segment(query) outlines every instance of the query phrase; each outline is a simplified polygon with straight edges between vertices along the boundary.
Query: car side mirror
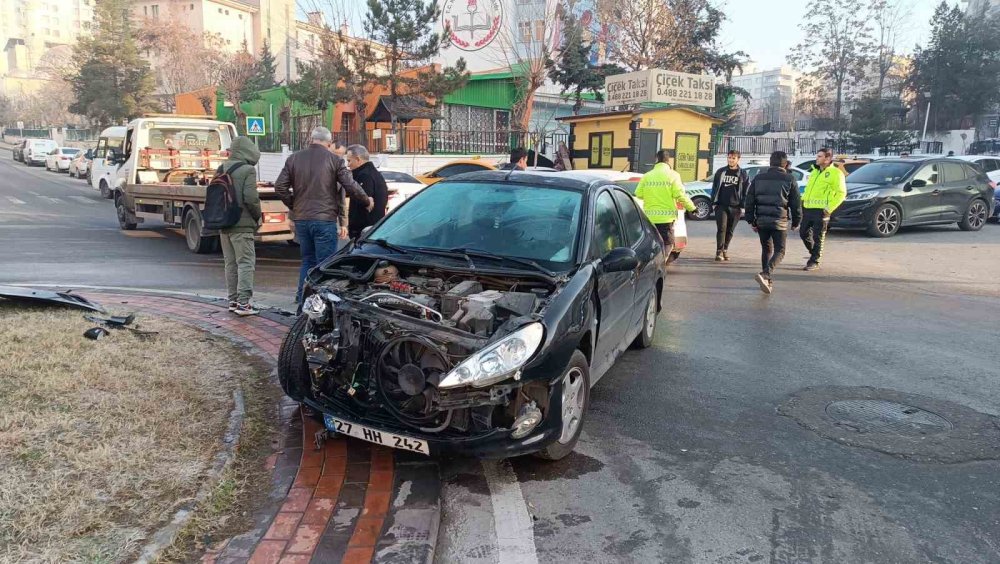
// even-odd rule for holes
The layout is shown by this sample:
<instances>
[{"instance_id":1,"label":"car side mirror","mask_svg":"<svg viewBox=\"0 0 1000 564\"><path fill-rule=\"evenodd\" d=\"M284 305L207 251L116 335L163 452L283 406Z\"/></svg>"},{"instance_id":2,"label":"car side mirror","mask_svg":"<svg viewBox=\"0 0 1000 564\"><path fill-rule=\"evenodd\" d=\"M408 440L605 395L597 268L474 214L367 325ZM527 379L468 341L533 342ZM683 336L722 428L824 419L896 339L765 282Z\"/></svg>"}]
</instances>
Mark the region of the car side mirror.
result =
<instances>
[{"instance_id":1,"label":"car side mirror","mask_svg":"<svg viewBox=\"0 0 1000 564\"><path fill-rule=\"evenodd\" d=\"M360 237L363 238L367 236L369 232L370 233L374 226L370 225L362 229L361 232Z\"/></svg>"},{"instance_id":2,"label":"car side mirror","mask_svg":"<svg viewBox=\"0 0 1000 564\"><path fill-rule=\"evenodd\" d=\"M914 188L918 188L925 187L927 186L927 181L922 179L914 179L909 184L910 189Z\"/></svg>"},{"instance_id":3,"label":"car side mirror","mask_svg":"<svg viewBox=\"0 0 1000 564\"><path fill-rule=\"evenodd\" d=\"M639 265L639 261L636 253L632 248L620 247L611 250L602 260L602 270L606 273L623 272L635 270Z\"/></svg>"}]
</instances>

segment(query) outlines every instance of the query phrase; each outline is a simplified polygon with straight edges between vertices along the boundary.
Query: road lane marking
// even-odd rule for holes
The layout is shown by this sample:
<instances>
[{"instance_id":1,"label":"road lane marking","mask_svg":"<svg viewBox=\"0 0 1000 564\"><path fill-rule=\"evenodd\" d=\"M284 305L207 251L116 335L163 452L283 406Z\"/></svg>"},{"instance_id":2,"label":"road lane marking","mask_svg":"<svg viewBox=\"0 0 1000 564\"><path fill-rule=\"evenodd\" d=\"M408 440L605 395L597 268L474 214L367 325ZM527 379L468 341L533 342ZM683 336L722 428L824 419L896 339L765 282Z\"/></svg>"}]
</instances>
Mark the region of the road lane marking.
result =
<instances>
[{"instance_id":1,"label":"road lane marking","mask_svg":"<svg viewBox=\"0 0 1000 564\"><path fill-rule=\"evenodd\" d=\"M133 231L121 231L122 234L129 237L138 238L166 238L166 236L160 233L153 231L142 231L137 230Z\"/></svg>"},{"instance_id":2,"label":"road lane marking","mask_svg":"<svg viewBox=\"0 0 1000 564\"><path fill-rule=\"evenodd\" d=\"M92 204L98 203L94 200L86 197L84 196L74 195L69 197L77 201L87 204Z\"/></svg>"},{"instance_id":3,"label":"road lane marking","mask_svg":"<svg viewBox=\"0 0 1000 564\"><path fill-rule=\"evenodd\" d=\"M9 196L7 198L11 203L19 205L24 205L26 202L17 198Z\"/></svg>"},{"instance_id":4,"label":"road lane marking","mask_svg":"<svg viewBox=\"0 0 1000 564\"><path fill-rule=\"evenodd\" d=\"M56 204L60 204L64 203L60 199L44 195L38 193L33 191L29 191L28 193L41 199L49 201Z\"/></svg>"},{"instance_id":5,"label":"road lane marking","mask_svg":"<svg viewBox=\"0 0 1000 564\"><path fill-rule=\"evenodd\" d=\"M508 460L495 461L483 459L482 464L491 495L500 564L538 564L533 528L533 523L516 476Z\"/></svg>"}]
</instances>

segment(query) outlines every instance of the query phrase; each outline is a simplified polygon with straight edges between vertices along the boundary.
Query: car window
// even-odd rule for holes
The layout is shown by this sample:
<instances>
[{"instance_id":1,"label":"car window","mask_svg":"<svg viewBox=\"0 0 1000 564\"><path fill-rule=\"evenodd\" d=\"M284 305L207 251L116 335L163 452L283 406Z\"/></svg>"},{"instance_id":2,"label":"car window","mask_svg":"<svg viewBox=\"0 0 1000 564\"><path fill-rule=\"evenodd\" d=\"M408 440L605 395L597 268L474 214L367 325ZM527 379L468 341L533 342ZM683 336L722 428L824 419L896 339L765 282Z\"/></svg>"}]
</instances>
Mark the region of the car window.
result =
<instances>
[{"instance_id":1,"label":"car window","mask_svg":"<svg viewBox=\"0 0 1000 564\"><path fill-rule=\"evenodd\" d=\"M804 174L800 171L796 169L791 169L790 171L791 173L795 178L797 182L801 182L804 178Z\"/></svg>"},{"instance_id":2,"label":"car window","mask_svg":"<svg viewBox=\"0 0 1000 564\"><path fill-rule=\"evenodd\" d=\"M485 170L487 168L480 165L464 163L465 164L458 164L445 166L436 173L435 176L445 178L460 174Z\"/></svg>"},{"instance_id":3,"label":"car window","mask_svg":"<svg viewBox=\"0 0 1000 564\"><path fill-rule=\"evenodd\" d=\"M598 197L595 204L594 227L594 236L591 253L591 258L601 258L615 248L626 246L620 218L615 204L610 192L604 191Z\"/></svg>"},{"instance_id":4,"label":"car window","mask_svg":"<svg viewBox=\"0 0 1000 564\"><path fill-rule=\"evenodd\" d=\"M633 246L641 240L645 231L642 221L642 217L631 196L620 190L614 190L614 198L619 208L629 244Z\"/></svg>"},{"instance_id":5,"label":"car window","mask_svg":"<svg viewBox=\"0 0 1000 564\"><path fill-rule=\"evenodd\" d=\"M928 186L939 184L942 180L940 173L940 165L936 163L934 164L930 164L923 167L914 175L913 180L924 180Z\"/></svg>"},{"instance_id":6,"label":"car window","mask_svg":"<svg viewBox=\"0 0 1000 564\"><path fill-rule=\"evenodd\" d=\"M754 177L762 171L764 167L754 166L756 167L749 167L745 169L747 176L748 181L752 181Z\"/></svg>"},{"instance_id":7,"label":"car window","mask_svg":"<svg viewBox=\"0 0 1000 564\"><path fill-rule=\"evenodd\" d=\"M978 179L983 174L978 168L967 163L963 163L962 165L965 170L967 180L968 179Z\"/></svg>"},{"instance_id":8,"label":"car window","mask_svg":"<svg viewBox=\"0 0 1000 564\"><path fill-rule=\"evenodd\" d=\"M959 182L966 179L966 170L960 163L954 162L947 162L942 164L945 177L945 182Z\"/></svg>"},{"instance_id":9,"label":"car window","mask_svg":"<svg viewBox=\"0 0 1000 564\"><path fill-rule=\"evenodd\" d=\"M410 175L405 173L394 171L380 171L385 181L392 182L420 183L417 179Z\"/></svg>"},{"instance_id":10,"label":"car window","mask_svg":"<svg viewBox=\"0 0 1000 564\"><path fill-rule=\"evenodd\" d=\"M848 163L843 165L847 173L851 173L868 163Z\"/></svg>"},{"instance_id":11,"label":"car window","mask_svg":"<svg viewBox=\"0 0 1000 564\"><path fill-rule=\"evenodd\" d=\"M807 171L811 171L814 166L816 165L816 161L814 160L810 160L799 164L797 167Z\"/></svg>"},{"instance_id":12,"label":"car window","mask_svg":"<svg viewBox=\"0 0 1000 564\"><path fill-rule=\"evenodd\" d=\"M406 247L420 247L445 250L463 247L505 256L531 259L552 270L565 270L575 261L583 197L580 191L554 188L539 184L530 185L456 181L436 184L422 190L410 198L405 205L388 217L368 236L372 239L383 239L395 245Z\"/></svg>"},{"instance_id":13,"label":"car window","mask_svg":"<svg viewBox=\"0 0 1000 564\"><path fill-rule=\"evenodd\" d=\"M995 171L1000 169L1000 160L992 159L983 159L977 162L983 169L987 173Z\"/></svg>"},{"instance_id":14,"label":"car window","mask_svg":"<svg viewBox=\"0 0 1000 564\"><path fill-rule=\"evenodd\" d=\"M76 155L80 153L80 149L76 148L64 148L60 150L63 155Z\"/></svg>"}]
</instances>

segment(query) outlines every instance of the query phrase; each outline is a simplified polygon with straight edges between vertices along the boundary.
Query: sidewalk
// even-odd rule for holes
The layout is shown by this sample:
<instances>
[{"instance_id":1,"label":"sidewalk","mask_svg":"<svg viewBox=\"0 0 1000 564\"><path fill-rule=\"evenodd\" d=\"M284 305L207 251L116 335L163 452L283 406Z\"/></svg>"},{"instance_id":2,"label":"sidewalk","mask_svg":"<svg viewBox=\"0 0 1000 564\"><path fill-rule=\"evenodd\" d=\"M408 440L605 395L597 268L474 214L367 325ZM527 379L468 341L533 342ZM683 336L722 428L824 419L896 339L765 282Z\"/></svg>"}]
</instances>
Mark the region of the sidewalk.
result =
<instances>
[{"instance_id":1,"label":"sidewalk","mask_svg":"<svg viewBox=\"0 0 1000 564\"><path fill-rule=\"evenodd\" d=\"M440 517L440 481L436 461L344 437L331 438L318 450L313 437L323 427L311 414L286 397L280 405L282 431L267 467L273 471L269 501L253 515L254 528L210 548L200 561L212 564L262 563L397 562L432 562ZM231 339L275 363L282 339L295 318L282 313L265 312L261 316L242 318L228 313L224 301L120 292L87 291L78 293L102 305L167 317Z\"/></svg>"}]
</instances>

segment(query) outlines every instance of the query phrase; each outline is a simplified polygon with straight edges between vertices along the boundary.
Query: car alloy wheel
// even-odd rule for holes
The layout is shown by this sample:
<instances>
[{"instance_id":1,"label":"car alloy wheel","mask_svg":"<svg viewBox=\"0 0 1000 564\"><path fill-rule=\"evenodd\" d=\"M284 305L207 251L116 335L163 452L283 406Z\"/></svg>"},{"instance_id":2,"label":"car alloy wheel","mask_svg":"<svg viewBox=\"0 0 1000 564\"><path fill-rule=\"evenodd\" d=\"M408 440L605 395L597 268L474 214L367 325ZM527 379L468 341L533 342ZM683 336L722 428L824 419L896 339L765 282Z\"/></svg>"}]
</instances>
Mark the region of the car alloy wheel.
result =
<instances>
[{"instance_id":1,"label":"car alloy wheel","mask_svg":"<svg viewBox=\"0 0 1000 564\"><path fill-rule=\"evenodd\" d=\"M651 338L655 332L656 318L656 305L655 294L649 301L646 309L645 320L645 330L648 336Z\"/></svg>"},{"instance_id":2,"label":"car alloy wheel","mask_svg":"<svg viewBox=\"0 0 1000 564\"><path fill-rule=\"evenodd\" d=\"M887 237L895 233L898 229L900 221L899 213L894 206L888 205L879 209L875 218L875 226L880 235Z\"/></svg>"},{"instance_id":3,"label":"car alloy wheel","mask_svg":"<svg viewBox=\"0 0 1000 564\"><path fill-rule=\"evenodd\" d=\"M986 222L987 214L986 206L982 202L977 200L970 207L969 212L968 223L973 230L977 230L983 227Z\"/></svg>"},{"instance_id":4,"label":"car alloy wheel","mask_svg":"<svg viewBox=\"0 0 1000 564\"><path fill-rule=\"evenodd\" d=\"M575 367L568 371L563 380L562 387L562 431L558 442L568 444L575 436L582 419L586 398L584 387L587 380L579 368Z\"/></svg>"},{"instance_id":5,"label":"car alloy wheel","mask_svg":"<svg viewBox=\"0 0 1000 564\"><path fill-rule=\"evenodd\" d=\"M708 219L711 214L711 203L706 199L702 198L698 198L693 201L697 209L693 213L694 219L701 221Z\"/></svg>"}]
</instances>

